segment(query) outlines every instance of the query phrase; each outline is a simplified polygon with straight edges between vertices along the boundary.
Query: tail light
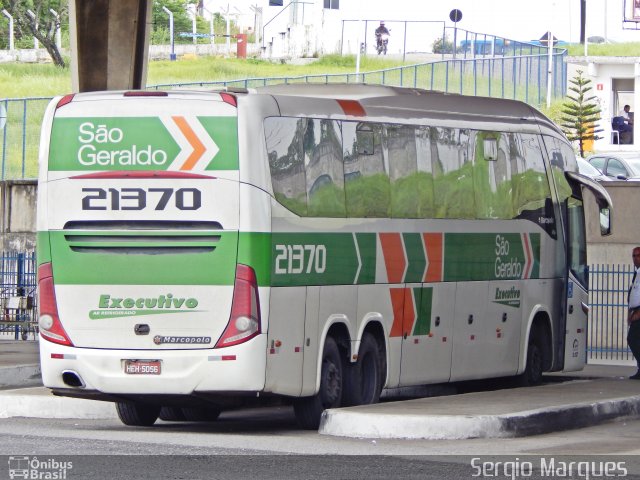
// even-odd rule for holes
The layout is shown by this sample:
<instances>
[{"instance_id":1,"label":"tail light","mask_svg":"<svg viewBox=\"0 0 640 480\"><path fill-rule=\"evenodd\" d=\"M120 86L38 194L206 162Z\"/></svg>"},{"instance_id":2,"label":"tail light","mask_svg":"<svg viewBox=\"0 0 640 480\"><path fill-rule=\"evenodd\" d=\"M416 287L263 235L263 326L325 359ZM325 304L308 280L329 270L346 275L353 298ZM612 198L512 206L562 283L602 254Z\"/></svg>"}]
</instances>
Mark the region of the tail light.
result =
<instances>
[{"instance_id":1,"label":"tail light","mask_svg":"<svg viewBox=\"0 0 640 480\"><path fill-rule=\"evenodd\" d=\"M51 263L44 263L38 267L39 308L39 330L42 337L51 342L63 345L73 346L59 319L55 294Z\"/></svg>"},{"instance_id":2,"label":"tail light","mask_svg":"<svg viewBox=\"0 0 640 480\"><path fill-rule=\"evenodd\" d=\"M237 264L230 319L222 335L216 344L214 348L221 348L236 345L247 341L261 333L261 322L258 287L255 272L251 267L241 264Z\"/></svg>"}]
</instances>

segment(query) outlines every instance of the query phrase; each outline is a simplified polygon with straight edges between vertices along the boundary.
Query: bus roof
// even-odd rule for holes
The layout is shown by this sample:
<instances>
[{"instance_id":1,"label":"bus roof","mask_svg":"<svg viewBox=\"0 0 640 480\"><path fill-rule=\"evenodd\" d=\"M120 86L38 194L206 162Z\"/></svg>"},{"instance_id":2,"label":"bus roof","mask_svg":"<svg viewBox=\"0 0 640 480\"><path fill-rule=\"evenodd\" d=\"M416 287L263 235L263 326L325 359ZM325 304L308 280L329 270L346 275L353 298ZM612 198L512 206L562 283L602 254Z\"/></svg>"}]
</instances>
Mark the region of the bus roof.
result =
<instances>
[{"instance_id":1,"label":"bus roof","mask_svg":"<svg viewBox=\"0 0 640 480\"><path fill-rule=\"evenodd\" d=\"M488 128L492 124L511 124L521 131L531 130L537 133L543 131L562 135L561 130L543 114L526 103L516 100L463 95L423 89L361 84L288 84L262 87L251 89L249 93L267 94L273 96L279 106L281 115L286 116L307 115L313 111L319 114L338 115L349 114L339 102L327 102L327 100L351 100L361 106L368 116L399 120L404 119L422 120L451 119L466 120L480 123L477 128Z\"/></svg>"}]
</instances>

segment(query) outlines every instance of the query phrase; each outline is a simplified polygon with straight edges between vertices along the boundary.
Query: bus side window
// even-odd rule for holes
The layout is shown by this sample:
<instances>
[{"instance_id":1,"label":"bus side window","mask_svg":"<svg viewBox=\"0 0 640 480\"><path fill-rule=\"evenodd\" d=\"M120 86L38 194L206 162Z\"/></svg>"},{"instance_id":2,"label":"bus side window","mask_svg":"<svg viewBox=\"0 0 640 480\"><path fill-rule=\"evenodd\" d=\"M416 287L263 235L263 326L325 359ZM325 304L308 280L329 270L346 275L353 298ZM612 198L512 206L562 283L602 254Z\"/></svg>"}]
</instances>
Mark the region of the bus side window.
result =
<instances>
[{"instance_id":1,"label":"bus side window","mask_svg":"<svg viewBox=\"0 0 640 480\"><path fill-rule=\"evenodd\" d=\"M498 132L475 132L474 167L474 186L476 213L477 219L513 219L511 170L508 156L509 150L506 135Z\"/></svg>"},{"instance_id":2,"label":"bus side window","mask_svg":"<svg viewBox=\"0 0 640 480\"><path fill-rule=\"evenodd\" d=\"M436 214L436 218L449 218L474 219L476 215L474 201L473 170L473 161L469 153L469 142L470 130L444 127L432 127L431 132L431 139L436 146L432 160L432 166L434 174L434 194Z\"/></svg>"},{"instance_id":3,"label":"bus side window","mask_svg":"<svg viewBox=\"0 0 640 480\"><path fill-rule=\"evenodd\" d=\"M286 118L273 117L265 119L264 123L267 152L273 189L276 201L296 214L303 216L307 216L307 193L303 151L303 137L306 127L306 119Z\"/></svg>"},{"instance_id":4,"label":"bus side window","mask_svg":"<svg viewBox=\"0 0 640 480\"><path fill-rule=\"evenodd\" d=\"M388 172L388 165L383 155L382 141L383 137L382 125L372 123L364 124L353 122L343 122L344 171L347 213L347 217L366 218L388 218L390 207L390 184ZM360 154L358 150L358 141L357 132L361 129L370 129L373 133L373 154Z\"/></svg>"},{"instance_id":5,"label":"bus side window","mask_svg":"<svg viewBox=\"0 0 640 480\"><path fill-rule=\"evenodd\" d=\"M552 238L557 238L557 227L553 210L548 207L552 206L547 199L551 198L550 186L538 137L530 134L510 134L512 149L517 152L516 156L512 159L512 163L515 167L516 173L512 174L514 187L513 194L513 204L515 217L532 221L547 231Z\"/></svg>"},{"instance_id":6,"label":"bus side window","mask_svg":"<svg viewBox=\"0 0 640 480\"><path fill-rule=\"evenodd\" d=\"M388 125L386 129L387 137L387 149L389 160L389 168L391 184L391 218L420 218L421 197L423 193L417 171L417 160L415 128L410 126L398 126Z\"/></svg>"},{"instance_id":7,"label":"bus side window","mask_svg":"<svg viewBox=\"0 0 640 480\"><path fill-rule=\"evenodd\" d=\"M344 182L344 170L342 140L339 122L320 119L308 119L304 139L304 151L307 193L308 197L308 216L323 217L346 217Z\"/></svg>"}]
</instances>

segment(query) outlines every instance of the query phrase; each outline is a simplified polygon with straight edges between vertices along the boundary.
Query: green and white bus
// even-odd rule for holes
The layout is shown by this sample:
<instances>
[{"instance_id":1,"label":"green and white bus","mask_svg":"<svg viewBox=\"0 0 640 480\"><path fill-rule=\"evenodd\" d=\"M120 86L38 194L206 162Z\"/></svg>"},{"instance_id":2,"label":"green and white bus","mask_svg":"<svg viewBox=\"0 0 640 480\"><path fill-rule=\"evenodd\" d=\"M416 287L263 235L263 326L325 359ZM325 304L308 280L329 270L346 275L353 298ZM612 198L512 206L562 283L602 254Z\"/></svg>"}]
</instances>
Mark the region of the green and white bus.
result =
<instances>
[{"instance_id":1,"label":"green and white bus","mask_svg":"<svg viewBox=\"0 0 640 480\"><path fill-rule=\"evenodd\" d=\"M518 375L523 383L539 383L543 371L579 370L584 366L588 304L583 186L589 187L603 210L611 201L601 186L578 174L573 150L559 129L539 112L522 102L390 87L358 85L283 85L248 90L84 93L57 98L48 106L42 131L38 201L38 246L41 352L43 384L58 395L115 402L120 419L127 425L151 425L157 420L213 420L225 409L275 401L292 403L300 426L317 429L324 409L376 402L385 388Z\"/></svg>"}]
</instances>

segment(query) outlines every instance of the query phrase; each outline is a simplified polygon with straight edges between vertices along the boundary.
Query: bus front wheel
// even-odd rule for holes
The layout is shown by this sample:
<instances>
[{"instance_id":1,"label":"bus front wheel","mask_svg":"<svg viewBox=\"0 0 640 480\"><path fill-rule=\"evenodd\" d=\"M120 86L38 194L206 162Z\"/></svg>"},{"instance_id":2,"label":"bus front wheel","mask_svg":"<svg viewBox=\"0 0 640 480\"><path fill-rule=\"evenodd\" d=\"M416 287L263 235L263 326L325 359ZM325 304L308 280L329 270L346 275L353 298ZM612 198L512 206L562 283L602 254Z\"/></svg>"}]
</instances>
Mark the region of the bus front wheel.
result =
<instances>
[{"instance_id":1,"label":"bus front wheel","mask_svg":"<svg viewBox=\"0 0 640 480\"><path fill-rule=\"evenodd\" d=\"M117 414L123 424L131 426L152 426L158 418L161 408L160 406L130 402L117 402L116 405Z\"/></svg>"},{"instance_id":2,"label":"bus front wheel","mask_svg":"<svg viewBox=\"0 0 640 480\"><path fill-rule=\"evenodd\" d=\"M542 376L544 369L544 349L542 337L536 329L531 331L528 345L526 366L524 371L518 378L520 386L528 386L539 385L542 381Z\"/></svg>"},{"instance_id":3,"label":"bus front wheel","mask_svg":"<svg viewBox=\"0 0 640 480\"><path fill-rule=\"evenodd\" d=\"M343 365L338 347L335 341L332 337L326 337L322 358L320 385L318 393L311 397L305 397L298 399L294 402L294 410L297 422L301 428L308 429L318 429L322 413L326 409L340 407L342 403L343 383Z\"/></svg>"}]
</instances>

